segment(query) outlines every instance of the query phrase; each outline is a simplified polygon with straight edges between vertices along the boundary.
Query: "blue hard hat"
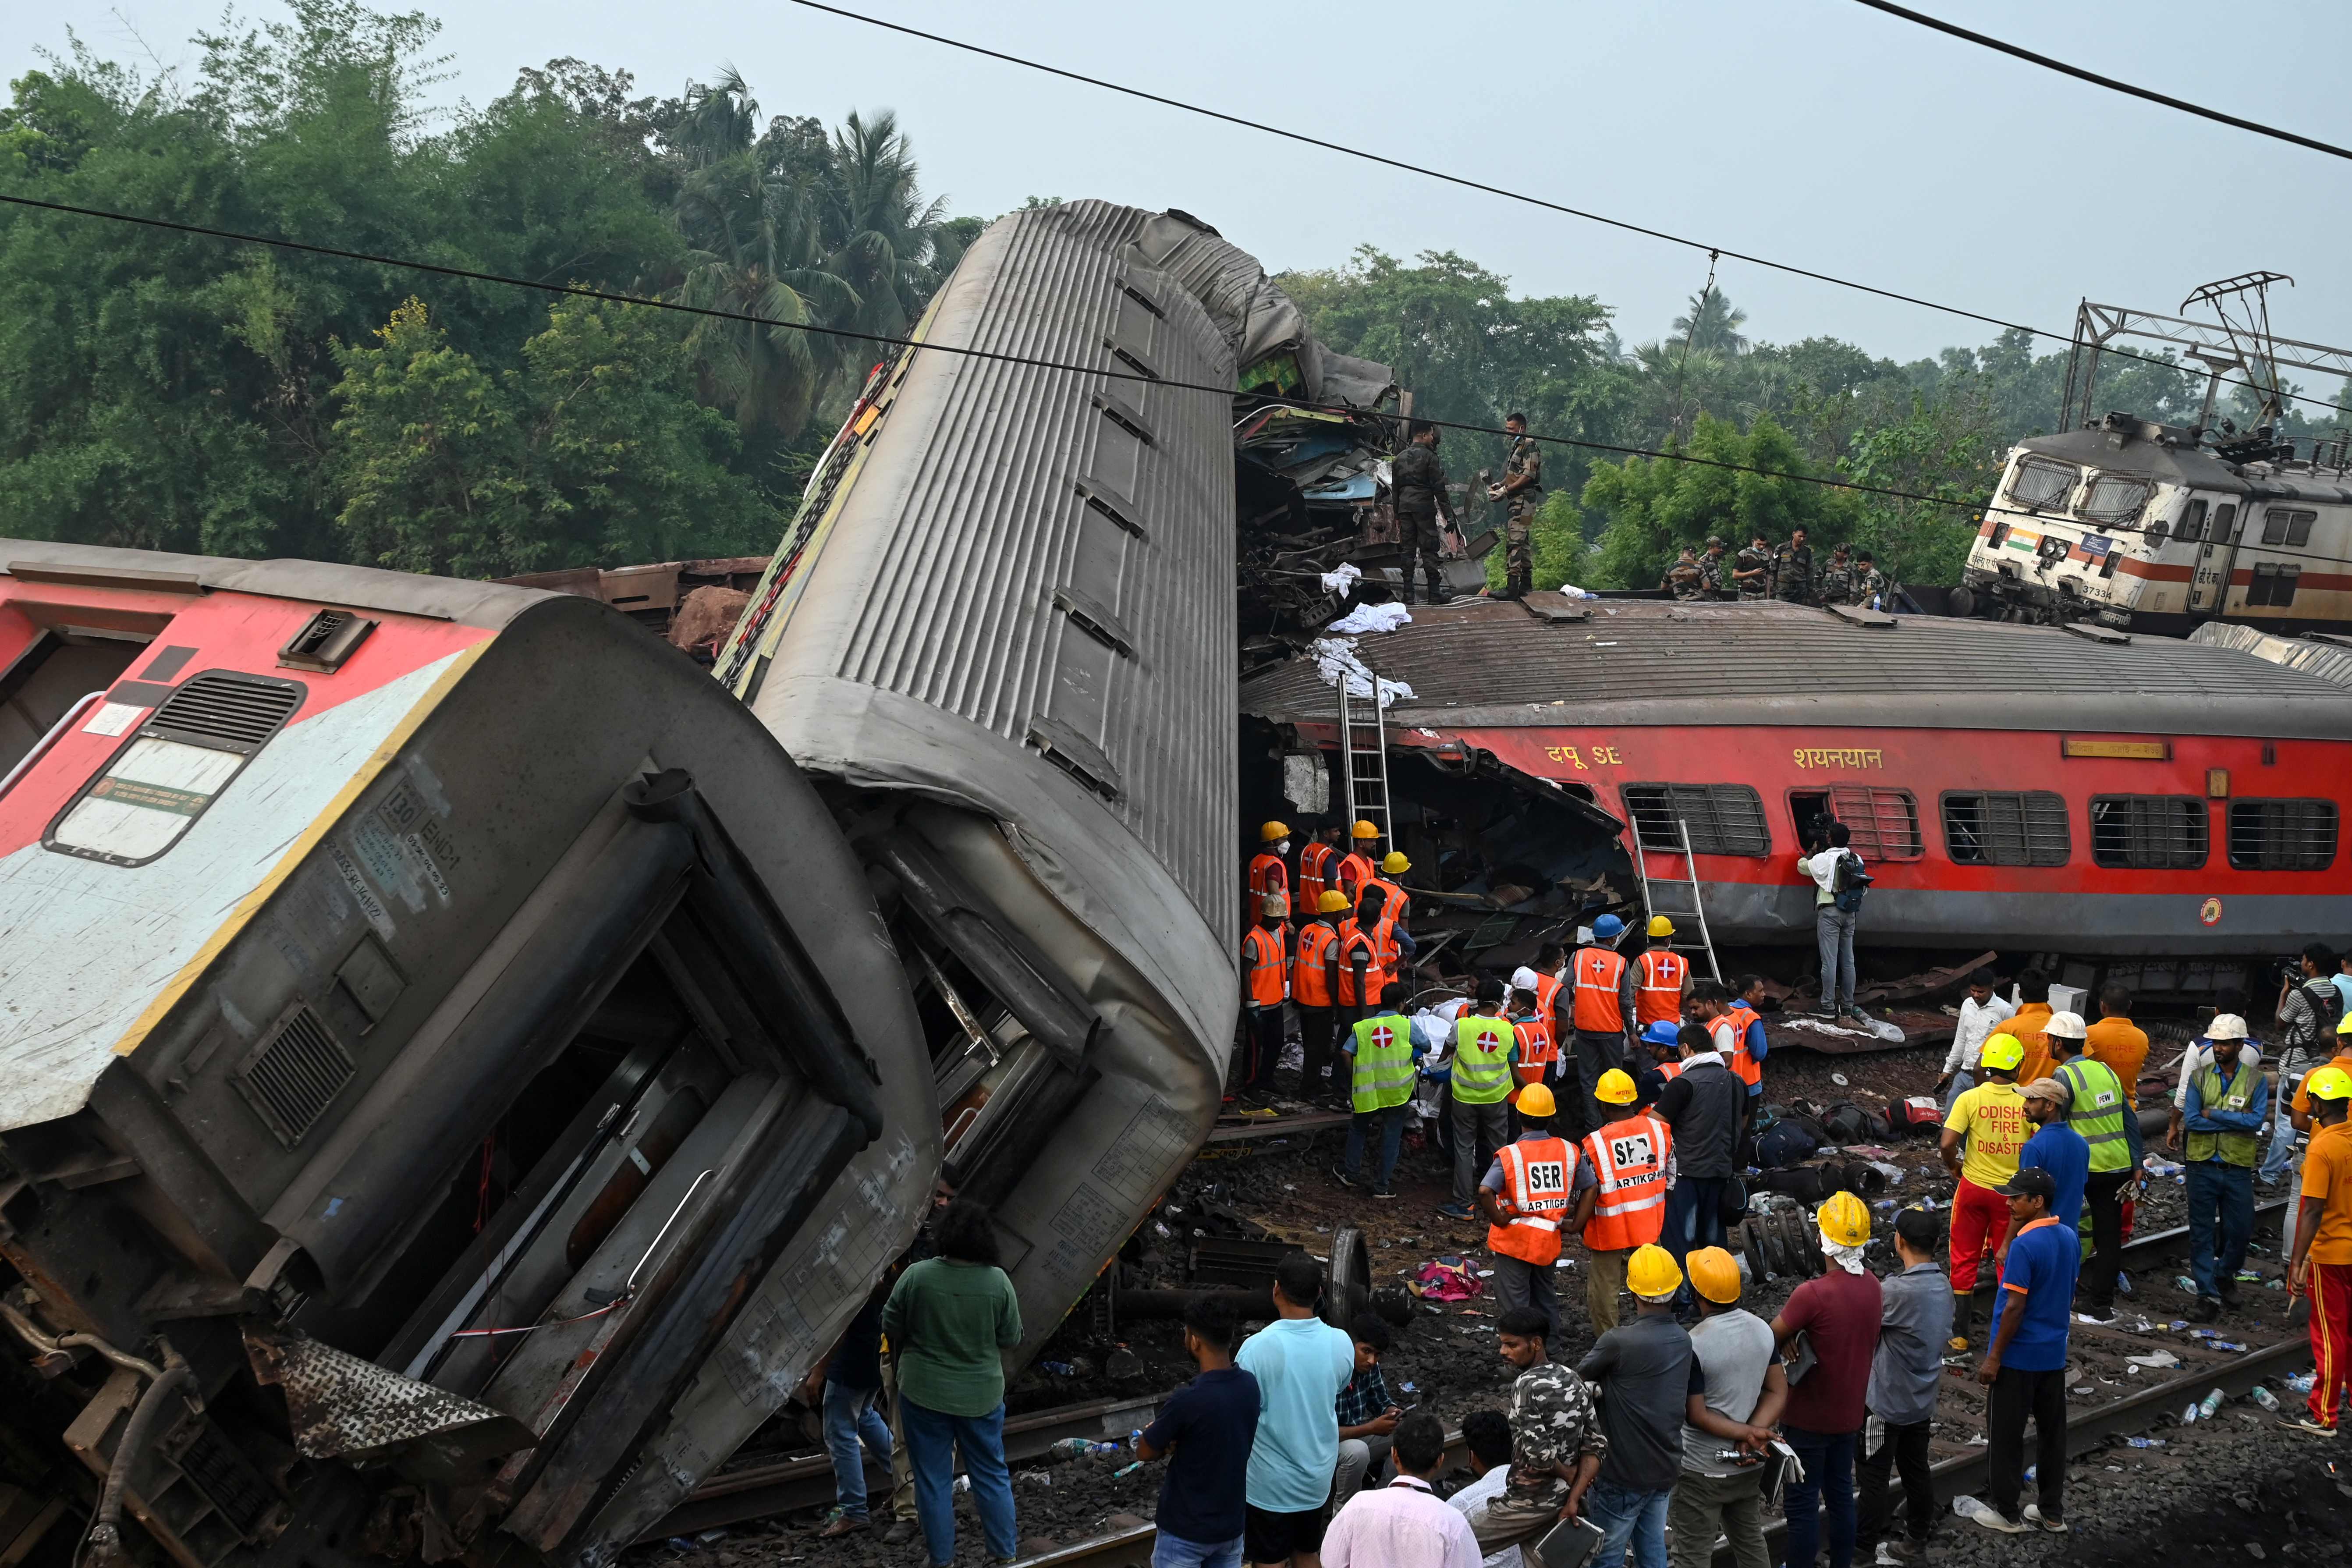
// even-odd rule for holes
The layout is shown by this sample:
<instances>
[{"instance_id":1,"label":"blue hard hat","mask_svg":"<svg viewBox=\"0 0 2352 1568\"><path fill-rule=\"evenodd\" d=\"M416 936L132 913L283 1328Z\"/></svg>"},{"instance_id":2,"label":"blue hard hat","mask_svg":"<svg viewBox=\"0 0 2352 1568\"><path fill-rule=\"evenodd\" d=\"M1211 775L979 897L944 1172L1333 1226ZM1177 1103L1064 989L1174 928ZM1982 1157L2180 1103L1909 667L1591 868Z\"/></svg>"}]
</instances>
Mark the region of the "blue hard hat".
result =
<instances>
[{"instance_id":1,"label":"blue hard hat","mask_svg":"<svg viewBox=\"0 0 2352 1568\"><path fill-rule=\"evenodd\" d=\"M1679 1041L1680 1025L1673 1020L1656 1020L1644 1027L1642 1033L1643 1039L1650 1044L1664 1046L1676 1046Z\"/></svg>"},{"instance_id":2,"label":"blue hard hat","mask_svg":"<svg viewBox=\"0 0 2352 1568\"><path fill-rule=\"evenodd\" d=\"M1594 936L1598 939L1611 939L1621 935L1624 929L1623 921L1612 914L1603 914L1594 921L1592 927Z\"/></svg>"}]
</instances>

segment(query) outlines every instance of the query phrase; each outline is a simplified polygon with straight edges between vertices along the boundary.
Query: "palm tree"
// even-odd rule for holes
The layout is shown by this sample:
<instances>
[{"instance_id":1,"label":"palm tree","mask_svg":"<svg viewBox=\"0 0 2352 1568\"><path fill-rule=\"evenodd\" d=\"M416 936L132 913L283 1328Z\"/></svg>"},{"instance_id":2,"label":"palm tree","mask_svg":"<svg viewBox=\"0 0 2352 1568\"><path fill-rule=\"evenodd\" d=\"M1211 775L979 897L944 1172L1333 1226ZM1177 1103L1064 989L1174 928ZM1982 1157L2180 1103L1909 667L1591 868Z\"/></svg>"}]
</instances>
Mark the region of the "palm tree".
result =
<instances>
[{"instance_id":1,"label":"palm tree","mask_svg":"<svg viewBox=\"0 0 2352 1568\"><path fill-rule=\"evenodd\" d=\"M1670 326L1673 337L1688 342L1693 352L1711 353L1729 359L1746 352L1750 342L1736 330L1747 321L1745 312L1732 306L1722 290L1711 289L1700 296L1693 297L1685 314L1676 318Z\"/></svg>"},{"instance_id":2,"label":"palm tree","mask_svg":"<svg viewBox=\"0 0 2352 1568\"><path fill-rule=\"evenodd\" d=\"M823 187L822 208L825 269L846 285L856 298L850 318L830 323L879 334L898 335L909 328L940 279L932 268L945 206L944 199L923 200L911 149L892 111L883 110L868 122L854 110L834 138L833 153Z\"/></svg>"}]
</instances>

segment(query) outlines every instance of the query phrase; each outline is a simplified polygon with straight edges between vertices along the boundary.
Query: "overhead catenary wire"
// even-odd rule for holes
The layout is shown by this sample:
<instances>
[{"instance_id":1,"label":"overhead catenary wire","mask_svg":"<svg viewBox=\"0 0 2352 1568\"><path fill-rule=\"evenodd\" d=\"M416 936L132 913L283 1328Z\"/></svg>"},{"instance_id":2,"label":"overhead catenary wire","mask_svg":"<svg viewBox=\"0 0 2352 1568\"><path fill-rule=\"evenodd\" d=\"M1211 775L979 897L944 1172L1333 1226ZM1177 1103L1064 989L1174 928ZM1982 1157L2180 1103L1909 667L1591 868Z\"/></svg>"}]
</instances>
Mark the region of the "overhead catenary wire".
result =
<instances>
[{"instance_id":1,"label":"overhead catenary wire","mask_svg":"<svg viewBox=\"0 0 2352 1568\"><path fill-rule=\"evenodd\" d=\"M144 226L204 237L551 294L824 336L889 348L902 348L1232 398L1237 389L1127 370L777 319L574 284L557 283L453 266L0 193L0 205ZM1993 506L1995 496L1968 499L1927 494L1831 476L1804 474L1701 457L1687 452L1626 446L1528 431L1528 438L1548 445L1755 476L1979 513ZM1509 438L1521 434L1495 426L1414 416L1439 429ZM1296 398L1274 398L1267 401L1304 411L1358 416L1373 411ZM2273 556L2335 563L2336 557L2264 547ZM2147 533L2146 527L2100 525L2108 533Z\"/></svg>"},{"instance_id":2,"label":"overhead catenary wire","mask_svg":"<svg viewBox=\"0 0 2352 1568\"><path fill-rule=\"evenodd\" d=\"M1885 0L1856 0L1867 7L2084 82L2229 126L2336 157L2352 160L2351 150L2276 127L2234 115L2116 79Z\"/></svg>"},{"instance_id":3,"label":"overhead catenary wire","mask_svg":"<svg viewBox=\"0 0 2352 1568\"><path fill-rule=\"evenodd\" d=\"M1517 203L1788 274L2056 342L2078 344L2076 336L1743 251L1581 208L1381 153L1263 121L816 0L791 0L804 8L1265 134ZM2102 353L2189 374L2181 363L2102 344ZM2329 400L2288 392L2283 396L2340 413L2352 412ZM2272 391L2251 381L2222 377L2223 382L2268 395Z\"/></svg>"}]
</instances>

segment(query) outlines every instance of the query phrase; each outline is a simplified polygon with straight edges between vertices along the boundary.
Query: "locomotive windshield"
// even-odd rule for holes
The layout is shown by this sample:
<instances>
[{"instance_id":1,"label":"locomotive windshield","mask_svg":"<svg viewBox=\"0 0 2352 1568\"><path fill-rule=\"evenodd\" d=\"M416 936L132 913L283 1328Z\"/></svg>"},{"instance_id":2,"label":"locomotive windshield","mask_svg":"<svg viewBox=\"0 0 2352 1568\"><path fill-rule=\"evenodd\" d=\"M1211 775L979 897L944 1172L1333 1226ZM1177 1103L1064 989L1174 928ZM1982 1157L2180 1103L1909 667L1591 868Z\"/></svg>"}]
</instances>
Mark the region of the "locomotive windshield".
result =
<instances>
[{"instance_id":1,"label":"locomotive windshield","mask_svg":"<svg viewBox=\"0 0 2352 1568\"><path fill-rule=\"evenodd\" d=\"M2040 457L2029 457L2020 462L2010 485L2010 499L2021 506L2036 510L2063 510L2082 471L2074 465Z\"/></svg>"},{"instance_id":2,"label":"locomotive windshield","mask_svg":"<svg viewBox=\"0 0 2352 1568\"><path fill-rule=\"evenodd\" d=\"M2137 518L2153 489L2152 480L2143 475L2101 474L2091 481L2077 513L2085 519L2104 522L2125 522Z\"/></svg>"}]
</instances>

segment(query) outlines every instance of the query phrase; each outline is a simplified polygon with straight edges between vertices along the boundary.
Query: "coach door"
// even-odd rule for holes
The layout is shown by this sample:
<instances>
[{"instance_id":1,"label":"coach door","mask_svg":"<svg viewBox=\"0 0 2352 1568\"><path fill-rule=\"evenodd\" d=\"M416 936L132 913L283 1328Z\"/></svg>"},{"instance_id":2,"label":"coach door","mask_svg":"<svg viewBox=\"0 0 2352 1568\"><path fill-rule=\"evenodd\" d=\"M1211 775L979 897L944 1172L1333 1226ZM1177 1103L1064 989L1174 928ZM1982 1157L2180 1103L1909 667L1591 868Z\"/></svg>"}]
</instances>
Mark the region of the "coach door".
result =
<instances>
[{"instance_id":1,"label":"coach door","mask_svg":"<svg viewBox=\"0 0 2352 1568\"><path fill-rule=\"evenodd\" d=\"M2238 508L2235 503L2218 504L2194 559L2188 606L2192 613L2220 613L2226 603L2238 531Z\"/></svg>"}]
</instances>

